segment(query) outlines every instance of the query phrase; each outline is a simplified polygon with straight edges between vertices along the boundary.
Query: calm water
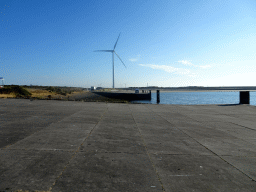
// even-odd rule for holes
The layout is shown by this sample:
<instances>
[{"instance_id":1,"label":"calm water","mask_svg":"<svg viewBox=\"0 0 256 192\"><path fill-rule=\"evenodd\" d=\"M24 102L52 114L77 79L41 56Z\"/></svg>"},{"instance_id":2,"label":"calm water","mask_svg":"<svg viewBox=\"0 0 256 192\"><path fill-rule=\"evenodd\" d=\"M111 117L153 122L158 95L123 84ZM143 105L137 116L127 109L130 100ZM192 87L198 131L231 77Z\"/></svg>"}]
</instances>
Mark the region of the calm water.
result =
<instances>
[{"instance_id":1,"label":"calm water","mask_svg":"<svg viewBox=\"0 0 256 192\"><path fill-rule=\"evenodd\" d=\"M174 104L187 105L208 104L239 104L239 92L160 92L160 104ZM152 94L152 100L150 101L134 101L135 103L139 102L140 103L149 103L156 104L156 94L154 91ZM256 92L250 92L250 104L252 105L256 105Z\"/></svg>"}]
</instances>

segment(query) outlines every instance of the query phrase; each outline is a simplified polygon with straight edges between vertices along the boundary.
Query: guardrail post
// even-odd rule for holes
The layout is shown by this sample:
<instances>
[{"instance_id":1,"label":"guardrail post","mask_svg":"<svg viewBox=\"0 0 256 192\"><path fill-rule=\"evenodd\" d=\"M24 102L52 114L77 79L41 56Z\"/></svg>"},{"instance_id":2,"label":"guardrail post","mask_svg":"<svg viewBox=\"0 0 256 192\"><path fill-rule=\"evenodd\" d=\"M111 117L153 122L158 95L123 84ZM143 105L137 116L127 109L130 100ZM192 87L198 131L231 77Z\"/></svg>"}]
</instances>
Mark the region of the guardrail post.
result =
<instances>
[{"instance_id":1,"label":"guardrail post","mask_svg":"<svg viewBox=\"0 0 256 192\"><path fill-rule=\"evenodd\" d=\"M157 103L160 103L160 90L157 90Z\"/></svg>"},{"instance_id":2,"label":"guardrail post","mask_svg":"<svg viewBox=\"0 0 256 192\"><path fill-rule=\"evenodd\" d=\"M240 91L240 104L250 104L250 96L249 91Z\"/></svg>"}]
</instances>

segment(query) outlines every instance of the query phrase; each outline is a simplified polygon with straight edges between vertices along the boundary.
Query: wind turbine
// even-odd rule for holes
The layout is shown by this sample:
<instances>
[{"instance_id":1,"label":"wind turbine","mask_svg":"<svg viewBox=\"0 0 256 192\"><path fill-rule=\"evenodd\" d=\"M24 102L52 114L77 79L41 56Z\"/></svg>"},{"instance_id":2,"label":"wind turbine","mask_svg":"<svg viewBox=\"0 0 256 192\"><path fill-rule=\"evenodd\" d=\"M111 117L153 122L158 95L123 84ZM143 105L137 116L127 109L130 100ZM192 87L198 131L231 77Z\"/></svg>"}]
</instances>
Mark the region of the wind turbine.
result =
<instances>
[{"instance_id":1,"label":"wind turbine","mask_svg":"<svg viewBox=\"0 0 256 192\"><path fill-rule=\"evenodd\" d=\"M113 89L114 87L114 56L116 53L116 55L120 60L125 67L126 68L125 64L124 63L119 56L115 51L116 46L119 39L121 33L120 33L114 46L113 50L97 50L93 52L111 52L112 53L112 57L113 69Z\"/></svg>"}]
</instances>

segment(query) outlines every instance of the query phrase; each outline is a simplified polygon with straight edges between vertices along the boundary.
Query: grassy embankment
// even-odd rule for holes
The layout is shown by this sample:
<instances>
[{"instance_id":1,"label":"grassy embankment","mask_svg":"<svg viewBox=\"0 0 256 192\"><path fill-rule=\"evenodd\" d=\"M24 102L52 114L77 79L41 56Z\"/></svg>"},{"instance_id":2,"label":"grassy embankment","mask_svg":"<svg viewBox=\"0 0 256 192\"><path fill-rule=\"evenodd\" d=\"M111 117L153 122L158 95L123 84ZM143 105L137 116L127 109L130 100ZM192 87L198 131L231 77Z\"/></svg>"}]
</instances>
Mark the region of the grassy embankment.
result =
<instances>
[{"instance_id":1,"label":"grassy embankment","mask_svg":"<svg viewBox=\"0 0 256 192\"><path fill-rule=\"evenodd\" d=\"M41 87L34 88L24 87L16 85L12 85L10 86L5 86L4 88L0 89L0 98L26 98L45 99L67 99L70 95L78 93L82 91L81 89L77 88L71 88L67 87L61 88L57 87L53 87L39 88Z\"/></svg>"},{"instance_id":2,"label":"grassy embankment","mask_svg":"<svg viewBox=\"0 0 256 192\"><path fill-rule=\"evenodd\" d=\"M1 98L5 98L22 97L30 97L32 94L24 88L20 86L16 85L11 85L13 86L5 86L5 87L0 89L0 96Z\"/></svg>"},{"instance_id":3,"label":"grassy embankment","mask_svg":"<svg viewBox=\"0 0 256 192\"><path fill-rule=\"evenodd\" d=\"M13 85L9 86L5 86L4 88L0 89L0 98L25 98L36 99L65 100L69 100L73 101L78 100L89 102L99 102L124 103L128 103L128 101L120 99L110 98L96 94L90 91L86 91L82 88L68 87L61 87L31 86L24 86ZM103 91L108 92L112 91L112 89L104 89L96 91L99 92Z\"/></svg>"}]
</instances>

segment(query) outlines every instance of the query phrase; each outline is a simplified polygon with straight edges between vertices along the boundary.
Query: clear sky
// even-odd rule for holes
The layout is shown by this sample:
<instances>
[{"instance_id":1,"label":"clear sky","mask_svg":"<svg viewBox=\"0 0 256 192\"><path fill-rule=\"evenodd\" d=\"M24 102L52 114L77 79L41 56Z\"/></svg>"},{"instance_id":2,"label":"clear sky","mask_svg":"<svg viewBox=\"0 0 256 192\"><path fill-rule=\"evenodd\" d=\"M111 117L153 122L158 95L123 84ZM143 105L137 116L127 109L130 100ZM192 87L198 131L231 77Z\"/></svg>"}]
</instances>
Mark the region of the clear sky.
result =
<instances>
[{"instance_id":1,"label":"clear sky","mask_svg":"<svg viewBox=\"0 0 256 192\"><path fill-rule=\"evenodd\" d=\"M5 84L66 86L87 87L93 86L112 87L112 53L94 52L94 50L113 49L115 43L120 32L120 37L115 50L127 67L126 69L117 57L115 57L115 87L148 86L178 87L183 86L256 86L256 0L250 0L145 0L54 0L0 0L0 77L5 77Z\"/></svg>"}]
</instances>

